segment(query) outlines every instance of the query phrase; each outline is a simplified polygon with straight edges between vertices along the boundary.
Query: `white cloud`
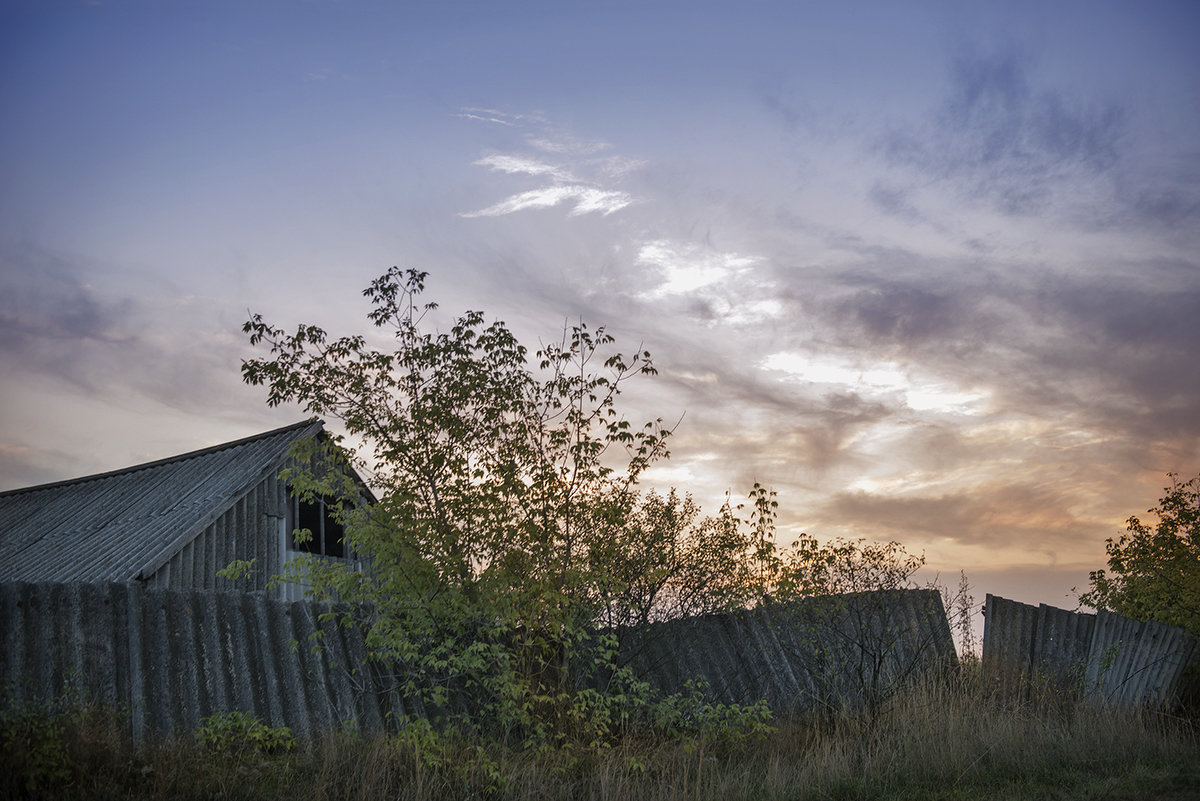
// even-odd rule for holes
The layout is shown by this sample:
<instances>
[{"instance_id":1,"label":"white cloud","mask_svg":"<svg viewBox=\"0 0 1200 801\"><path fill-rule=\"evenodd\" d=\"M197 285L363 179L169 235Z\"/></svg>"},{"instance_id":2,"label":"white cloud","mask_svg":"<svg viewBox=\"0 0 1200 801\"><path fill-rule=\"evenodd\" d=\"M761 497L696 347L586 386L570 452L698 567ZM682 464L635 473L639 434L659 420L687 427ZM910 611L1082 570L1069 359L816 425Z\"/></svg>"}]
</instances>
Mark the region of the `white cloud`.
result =
<instances>
[{"instance_id":1,"label":"white cloud","mask_svg":"<svg viewBox=\"0 0 1200 801\"><path fill-rule=\"evenodd\" d=\"M688 293L717 283L757 263L758 259L733 253L707 252L693 245L665 240L655 240L642 244L637 257L637 263L657 267L665 279L663 283L642 295L647 298L656 298L668 295Z\"/></svg>"},{"instance_id":2,"label":"white cloud","mask_svg":"<svg viewBox=\"0 0 1200 801\"><path fill-rule=\"evenodd\" d=\"M454 115L460 118L513 127L517 126L524 120L529 119L528 115L506 113L498 110L473 107L461 108L460 114Z\"/></svg>"},{"instance_id":3,"label":"white cloud","mask_svg":"<svg viewBox=\"0 0 1200 801\"><path fill-rule=\"evenodd\" d=\"M742 302L736 306L732 306L724 313L724 320L729 323L741 325L754 323L769 319L776 319L782 316L784 309L783 305L780 301L773 299Z\"/></svg>"},{"instance_id":4,"label":"white cloud","mask_svg":"<svg viewBox=\"0 0 1200 801\"><path fill-rule=\"evenodd\" d=\"M532 127L538 132L526 134L526 140L538 153L533 155L514 153L491 153L473 162L477 166L508 175L525 175L549 179L550 185L513 194L483 209L459 214L465 218L494 217L531 209L540 209L572 204L569 215L578 216L590 213L611 214L633 203L633 195L611 187L631 172L641 167L645 162L615 156L595 157L596 153L611 148L607 143L582 141L569 134L551 130L547 121L539 116L507 114L489 109L463 109L462 117L522 127Z\"/></svg>"},{"instance_id":5,"label":"white cloud","mask_svg":"<svg viewBox=\"0 0 1200 801\"><path fill-rule=\"evenodd\" d=\"M597 153L610 148L610 144L603 142L584 142L569 136L556 138L530 136L527 141L530 145L542 151L563 154L571 153L585 155Z\"/></svg>"},{"instance_id":6,"label":"white cloud","mask_svg":"<svg viewBox=\"0 0 1200 801\"><path fill-rule=\"evenodd\" d=\"M648 163L644 160L632 159L614 156L607 158L588 162L588 166L596 165L598 172L610 179L619 179L643 167Z\"/></svg>"},{"instance_id":7,"label":"white cloud","mask_svg":"<svg viewBox=\"0 0 1200 801\"><path fill-rule=\"evenodd\" d=\"M484 166L492 170L509 174L546 175L560 181L572 182L576 180L568 171L560 167L533 159L511 155L495 154L484 157L472 163L476 166Z\"/></svg>"},{"instance_id":8,"label":"white cloud","mask_svg":"<svg viewBox=\"0 0 1200 801\"><path fill-rule=\"evenodd\" d=\"M633 197L625 192L615 191L609 191L584 187L571 187L579 201L571 213L573 216L595 211L608 215L629 205L633 202Z\"/></svg>"},{"instance_id":9,"label":"white cloud","mask_svg":"<svg viewBox=\"0 0 1200 801\"><path fill-rule=\"evenodd\" d=\"M822 357L791 352L770 354L758 363L761 368L785 373L792 379L814 384L826 384L848 387L861 394L872 395L900 395L911 410L973 415L981 413L987 395L979 392L961 389L952 382L936 378L918 376L894 363L883 363L867 368L832 357Z\"/></svg>"},{"instance_id":10,"label":"white cloud","mask_svg":"<svg viewBox=\"0 0 1200 801\"><path fill-rule=\"evenodd\" d=\"M607 191L580 185L555 185L519 193L481 210L460 214L463 218L494 217L531 209L549 208L574 200L575 204L569 215L576 216L592 212L599 212L604 215L613 213L632 203L633 199L629 194L617 191Z\"/></svg>"}]
</instances>

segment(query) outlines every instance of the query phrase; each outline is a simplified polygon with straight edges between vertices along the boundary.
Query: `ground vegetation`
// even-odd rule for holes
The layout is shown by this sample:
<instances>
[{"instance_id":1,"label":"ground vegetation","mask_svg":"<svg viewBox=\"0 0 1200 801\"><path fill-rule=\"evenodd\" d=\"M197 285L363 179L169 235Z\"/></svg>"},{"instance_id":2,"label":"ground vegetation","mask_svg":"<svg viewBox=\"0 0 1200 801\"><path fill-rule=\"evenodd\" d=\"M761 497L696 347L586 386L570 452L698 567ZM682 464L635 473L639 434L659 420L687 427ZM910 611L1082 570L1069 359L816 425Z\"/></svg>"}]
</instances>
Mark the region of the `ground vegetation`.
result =
<instances>
[{"instance_id":1,"label":"ground vegetation","mask_svg":"<svg viewBox=\"0 0 1200 801\"><path fill-rule=\"evenodd\" d=\"M350 731L331 732L316 741L288 748L286 735L256 728L241 720L212 722L196 734L133 747L117 715L95 706L10 714L0 720L0 797L40 799L350 799L585 799L624 801L687 799L921 799L990 800L1081 799L1185 801L1200 790L1200 738L1187 722L1148 711L1122 713L1086 705L1068 696L1053 704L991 700L982 692L977 666L955 678L919 683L890 698L870 726L860 717L793 719L756 738L730 741L719 727L685 736L626 736L603 751L525 750L489 739L432 737L428 729L414 728L395 735L366 736Z\"/></svg>"}]
</instances>

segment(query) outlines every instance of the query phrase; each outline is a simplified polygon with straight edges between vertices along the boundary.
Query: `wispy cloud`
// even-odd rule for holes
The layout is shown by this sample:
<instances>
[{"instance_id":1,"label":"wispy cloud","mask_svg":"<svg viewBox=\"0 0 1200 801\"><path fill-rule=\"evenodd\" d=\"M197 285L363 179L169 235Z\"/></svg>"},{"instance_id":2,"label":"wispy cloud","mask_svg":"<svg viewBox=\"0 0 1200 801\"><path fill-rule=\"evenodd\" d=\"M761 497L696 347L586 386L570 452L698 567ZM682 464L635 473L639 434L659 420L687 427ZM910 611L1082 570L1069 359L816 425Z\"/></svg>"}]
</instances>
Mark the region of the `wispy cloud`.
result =
<instances>
[{"instance_id":1,"label":"wispy cloud","mask_svg":"<svg viewBox=\"0 0 1200 801\"><path fill-rule=\"evenodd\" d=\"M510 174L524 174L536 176L547 176L559 181L572 182L576 180L568 171L562 167L532 158L505 154L494 154L482 158L472 163L476 166L484 166L494 171Z\"/></svg>"},{"instance_id":2,"label":"wispy cloud","mask_svg":"<svg viewBox=\"0 0 1200 801\"><path fill-rule=\"evenodd\" d=\"M951 68L949 93L929 123L919 129L900 128L890 131L881 149L892 163L914 167L926 175L955 184L962 194L985 200L1000 210L1013 214L1029 214L1043 209L1056 194L1073 185L1071 179L1106 174L1120 159L1125 112L1113 103L1087 103L1052 88L1036 89L1031 72L1031 59L1011 48L989 56L974 54L958 59Z\"/></svg>"},{"instance_id":3,"label":"wispy cloud","mask_svg":"<svg viewBox=\"0 0 1200 801\"><path fill-rule=\"evenodd\" d=\"M537 119L536 115L526 115L509 113L493 109L468 107L463 109L455 115L460 118L510 127L514 127L529 119Z\"/></svg>"},{"instance_id":4,"label":"wispy cloud","mask_svg":"<svg viewBox=\"0 0 1200 801\"><path fill-rule=\"evenodd\" d=\"M95 268L37 250L23 249L0 254L0 351L0 366L8 376L21 375L47 380L73 394L121 399L125 403L148 397L174 408L201 408L215 404L235 377L229 374L228 365L237 362L244 347L235 331L220 329L225 312L215 313L211 300L175 295L153 297L100 291L80 278Z\"/></svg>"},{"instance_id":5,"label":"wispy cloud","mask_svg":"<svg viewBox=\"0 0 1200 801\"><path fill-rule=\"evenodd\" d=\"M881 536L911 541L914 536L924 539L939 538L993 549L1010 547L1014 540L1028 542L1031 551L1054 555L1057 551L1067 549L1094 527L1096 521L1081 517L1068 503L1061 486L1019 482L982 482L977 485L945 492L889 493L854 491L838 493L818 512L820 516L844 525L877 532Z\"/></svg>"},{"instance_id":6,"label":"wispy cloud","mask_svg":"<svg viewBox=\"0 0 1200 801\"><path fill-rule=\"evenodd\" d=\"M516 194L481 210L460 214L463 218L495 217L532 209L550 208L563 204L573 204L569 216L577 216L594 212L609 215L633 203L633 197L624 192L604 190L577 184L549 186Z\"/></svg>"},{"instance_id":7,"label":"wispy cloud","mask_svg":"<svg viewBox=\"0 0 1200 801\"><path fill-rule=\"evenodd\" d=\"M569 217L597 213L606 217L636 202L632 194L613 185L641 166L642 162L617 156L595 157L596 153L611 148L607 143L583 141L570 134L555 130L544 118L536 115L505 114L491 110L465 110L459 116L528 129L524 139L537 155L515 152L493 152L471 163L505 175L549 179L551 184L514 193L500 201L478 210L460 213L463 218L496 217L528 210L552 208L560 205L569 206Z\"/></svg>"}]
</instances>

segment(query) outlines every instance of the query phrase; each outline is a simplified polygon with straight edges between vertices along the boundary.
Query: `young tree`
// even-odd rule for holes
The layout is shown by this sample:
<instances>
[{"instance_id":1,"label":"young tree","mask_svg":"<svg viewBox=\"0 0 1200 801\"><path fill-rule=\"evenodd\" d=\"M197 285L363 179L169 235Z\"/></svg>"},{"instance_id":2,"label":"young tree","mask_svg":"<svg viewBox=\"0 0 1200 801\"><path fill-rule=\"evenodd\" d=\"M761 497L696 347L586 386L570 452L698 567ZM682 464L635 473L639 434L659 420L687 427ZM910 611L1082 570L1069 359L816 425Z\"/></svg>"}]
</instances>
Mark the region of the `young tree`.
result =
<instances>
[{"instance_id":1,"label":"young tree","mask_svg":"<svg viewBox=\"0 0 1200 801\"><path fill-rule=\"evenodd\" d=\"M1169 473L1171 482L1157 506L1148 511L1157 517L1157 523L1150 524L1133 515L1127 522L1127 532L1116 539L1107 539L1108 568L1090 572L1091 588L1080 596L1081 604L1140 620L1152 620L1185 628L1200 636L1200 475L1182 482L1176 473Z\"/></svg>"},{"instance_id":2,"label":"young tree","mask_svg":"<svg viewBox=\"0 0 1200 801\"><path fill-rule=\"evenodd\" d=\"M775 544L776 494L756 483L746 512L727 503L715 517L704 517L689 495L640 493L637 480L655 460L666 457L669 431L659 418L635 427L618 412L617 401L627 380L655 373L648 351L622 356L605 330L575 325L531 358L504 324L467 311L442 332L428 330L424 320L436 305L419 303L427 274L393 268L366 288L372 324L391 335L391 349L376 349L361 335L332 339L319 326L301 325L291 334L252 314L243 330L270 354L243 362L244 381L268 388L268 404L297 403L310 413L338 418L348 435L365 443L359 455L342 448L337 438L308 443L296 451L287 481L305 499L320 495L345 528L345 542L367 567L311 556L291 565L318 598L340 599L349 623L364 627L378 667L391 666L399 695L423 704L427 715L459 725L546 743L581 725L589 738L606 736L633 704L650 718L648 687L619 663L622 631L644 631L654 621L775 603L804 595L900 587L919 563L894 544L839 543L821 548L809 537L785 557ZM359 504L349 468L368 474L381 500L370 506ZM874 648L883 659L891 638ZM746 721L761 721L754 706ZM864 658L843 648L836 654Z\"/></svg>"},{"instance_id":3,"label":"young tree","mask_svg":"<svg viewBox=\"0 0 1200 801\"><path fill-rule=\"evenodd\" d=\"M346 544L368 565L361 573L345 563L307 556L290 567L321 598L340 598L348 623L364 627L379 666L392 666L398 694L445 721L543 740L573 726L607 731L617 707L648 688L615 664L618 630L672 617L726 610L754 600L748 557L753 540L726 506L718 516L700 519L695 501L677 493L640 495L636 483L647 466L666 456L668 431L659 418L636 428L616 410L621 389L630 378L655 373L648 351L627 358L611 349L613 338L603 331L574 325L530 359L505 325L467 311L443 333L426 330L424 319L436 306L417 302L427 274L393 268L363 292L373 305L368 319L394 339L392 350L376 350L362 335L332 339L319 327L301 324L292 335L253 315L243 328L253 345L268 347L269 356L243 362L244 381L268 387L268 404L298 403L309 413L340 418L348 435L365 442L365 458L346 451L336 438L302 445L285 477L304 498L320 495L344 525ZM350 467L370 475L381 500L372 506L357 505ZM609 696L598 696L586 672L602 676Z\"/></svg>"},{"instance_id":4,"label":"young tree","mask_svg":"<svg viewBox=\"0 0 1200 801\"><path fill-rule=\"evenodd\" d=\"M363 572L315 558L298 563L317 595L371 605L369 644L398 668L402 692L446 711L468 696L479 715L505 725L531 724L531 704L551 701L570 686L570 650L598 616L614 581L605 533L621 527L633 511L637 478L653 461L666 456L668 431L658 419L635 428L617 412L616 400L629 378L655 373L648 351L629 358L609 350L613 337L578 324L536 353L536 371L527 364L527 352L502 322L487 323L481 312L466 312L443 333L427 331L421 323L435 305L417 303L427 274L393 268L363 292L373 305L368 319L392 335L393 350L375 350L362 335L330 339L323 329L303 324L292 335L253 315L243 328L254 345L268 346L271 355L243 362L244 381L268 387L268 404L298 403L309 413L340 418L347 433L367 443L369 465L334 445L299 459L287 478L300 493L325 495L344 520L347 544L371 566ZM336 481L337 471L313 469L342 461L368 471L382 495L378 505L354 508L349 483Z\"/></svg>"},{"instance_id":5,"label":"young tree","mask_svg":"<svg viewBox=\"0 0 1200 801\"><path fill-rule=\"evenodd\" d=\"M777 596L782 599L805 599L795 606L794 625L806 633L806 660L825 710L840 714L853 709L871 719L916 676L952 665L954 656L942 598L935 584L920 585L915 574L926 564L924 555L911 554L899 543L840 538L824 544L804 533L780 558ZM946 628L923 628L919 621L946 620ZM897 611L906 601L913 605L903 617L897 617ZM925 589L922 594L902 595L899 591Z\"/></svg>"},{"instance_id":6,"label":"young tree","mask_svg":"<svg viewBox=\"0 0 1200 801\"><path fill-rule=\"evenodd\" d=\"M759 530L737 518L727 501L715 516L700 517L701 510L690 495L682 496L673 488L664 496L652 491L642 496L627 516L604 537L604 547L593 549L593 555L609 566L606 575L609 582L603 595L601 624L608 629L640 629L665 620L723 612L748 607L760 602L763 592L755 561ZM762 546L774 550L774 539L768 539Z\"/></svg>"}]
</instances>

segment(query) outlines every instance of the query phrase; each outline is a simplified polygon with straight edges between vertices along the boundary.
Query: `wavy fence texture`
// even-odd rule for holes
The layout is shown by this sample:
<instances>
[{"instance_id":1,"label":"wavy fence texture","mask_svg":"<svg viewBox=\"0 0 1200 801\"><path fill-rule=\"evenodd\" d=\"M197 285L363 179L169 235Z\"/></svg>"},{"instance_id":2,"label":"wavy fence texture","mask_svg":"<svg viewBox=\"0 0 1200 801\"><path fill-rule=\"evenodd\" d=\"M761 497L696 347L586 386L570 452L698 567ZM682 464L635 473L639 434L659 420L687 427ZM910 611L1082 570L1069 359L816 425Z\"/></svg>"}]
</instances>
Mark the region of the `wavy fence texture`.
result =
<instances>
[{"instance_id":1,"label":"wavy fence texture","mask_svg":"<svg viewBox=\"0 0 1200 801\"><path fill-rule=\"evenodd\" d=\"M894 590L812 598L745 611L657 623L642 633L627 633L621 647L622 659L659 691L674 692L691 679L700 678L707 682L709 699L722 703L752 703L764 698L777 714L786 715L810 710L877 705L918 675L956 664L956 653L941 596L936 590Z\"/></svg>"},{"instance_id":2,"label":"wavy fence texture","mask_svg":"<svg viewBox=\"0 0 1200 801\"><path fill-rule=\"evenodd\" d=\"M138 583L12 583L0 584L0 621L6 646L0 654L0 689L4 709L43 705L66 697L106 703L127 714L133 738L191 732L204 717L217 712L246 711L273 726L287 725L302 738L347 725L367 732L384 728L388 712L420 714L385 689L367 667L365 644L357 632L318 618L330 608L313 602L279 602L262 594L153 589ZM313 649L313 637L320 638L323 648Z\"/></svg>"},{"instance_id":3,"label":"wavy fence texture","mask_svg":"<svg viewBox=\"0 0 1200 801\"><path fill-rule=\"evenodd\" d=\"M363 731L382 731L401 716L424 714L424 709L393 692L385 674L368 664L366 646L359 632L319 618L332 607L310 601L286 602L262 594L151 588L141 583L0 583L0 622L6 647L0 652L0 711L36 707L67 698L102 702L125 712L134 739L191 732L209 714L232 711L250 712L271 726L287 726L304 739L348 725ZM814 599L752 611L669 622L623 634L622 658L659 690L674 693L695 677L707 681L709 698L726 703L752 703L764 698L779 715L817 707L873 705L915 674L954 662L954 648L940 597L935 591L900 591Z\"/></svg>"},{"instance_id":4,"label":"wavy fence texture","mask_svg":"<svg viewBox=\"0 0 1200 801\"><path fill-rule=\"evenodd\" d=\"M1037 607L990 595L986 596L982 670L986 686L1004 696L1025 697L1047 683L1056 689L1079 693L1099 703L1125 707L1170 705L1178 699L1189 663L1200 653L1195 638L1183 629L1154 622L1141 622L1103 611L1096 615L1072 612L1042 604Z\"/></svg>"}]
</instances>

